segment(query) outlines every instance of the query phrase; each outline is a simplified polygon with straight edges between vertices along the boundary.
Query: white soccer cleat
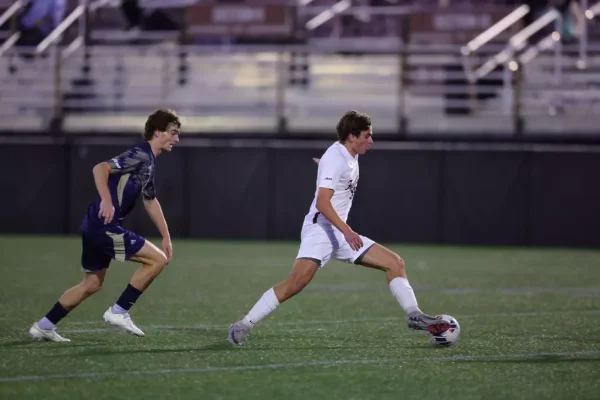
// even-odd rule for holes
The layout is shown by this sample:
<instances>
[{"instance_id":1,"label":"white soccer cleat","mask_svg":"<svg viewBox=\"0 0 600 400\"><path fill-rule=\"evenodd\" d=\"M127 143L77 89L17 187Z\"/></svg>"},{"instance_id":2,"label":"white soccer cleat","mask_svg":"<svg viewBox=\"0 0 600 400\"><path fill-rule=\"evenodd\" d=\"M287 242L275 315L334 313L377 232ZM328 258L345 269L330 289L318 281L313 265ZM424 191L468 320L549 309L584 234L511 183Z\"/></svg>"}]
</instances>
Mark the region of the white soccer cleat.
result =
<instances>
[{"instance_id":1,"label":"white soccer cleat","mask_svg":"<svg viewBox=\"0 0 600 400\"><path fill-rule=\"evenodd\" d=\"M249 334L251 328L245 324L241 321L238 321L230 326L227 339L230 344L236 345L240 345L246 341Z\"/></svg>"},{"instance_id":2,"label":"white soccer cleat","mask_svg":"<svg viewBox=\"0 0 600 400\"><path fill-rule=\"evenodd\" d=\"M48 330L40 328L37 322L32 325L29 331L31 337L35 340L43 341L62 342L70 342L71 340L63 337L58 334L55 329Z\"/></svg>"},{"instance_id":3,"label":"white soccer cleat","mask_svg":"<svg viewBox=\"0 0 600 400\"><path fill-rule=\"evenodd\" d=\"M129 313L121 314L117 314L112 312L111 307L103 315L104 320L110 324L119 328L134 335L141 337L145 335L143 331L138 328L133 322L130 317Z\"/></svg>"}]
</instances>

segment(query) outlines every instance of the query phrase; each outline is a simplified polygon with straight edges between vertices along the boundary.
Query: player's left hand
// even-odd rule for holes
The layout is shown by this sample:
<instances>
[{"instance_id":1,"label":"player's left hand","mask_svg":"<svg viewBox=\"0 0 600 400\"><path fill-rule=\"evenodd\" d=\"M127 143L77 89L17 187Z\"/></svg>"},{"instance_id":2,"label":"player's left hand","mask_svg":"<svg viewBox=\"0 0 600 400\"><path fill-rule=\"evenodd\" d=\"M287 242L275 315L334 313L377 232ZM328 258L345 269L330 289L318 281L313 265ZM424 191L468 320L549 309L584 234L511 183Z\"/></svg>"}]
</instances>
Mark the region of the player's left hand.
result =
<instances>
[{"instance_id":1,"label":"player's left hand","mask_svg":"<svg viewBox=\"0 0 600 400\"><path fill-rule=\"evenodd\" d=\"M362 239L361 239L360 235L349 228L349 230L348 231L343 233L345 239L350 246L354 251L358 251L363 245Z\"/></svg>"},{"instance_id":2,"label":"player's left hand","mask_svg":"<svg viewBox=\"0 0 600 400\"><path fill-rule=\"evenodd\" d=\"M163 250L167 258L167 262L169 263L171 261L173 252L172 244L170 239L168 238L164 238L162 242L162 244Z\"/></svg>"}]
</instances>

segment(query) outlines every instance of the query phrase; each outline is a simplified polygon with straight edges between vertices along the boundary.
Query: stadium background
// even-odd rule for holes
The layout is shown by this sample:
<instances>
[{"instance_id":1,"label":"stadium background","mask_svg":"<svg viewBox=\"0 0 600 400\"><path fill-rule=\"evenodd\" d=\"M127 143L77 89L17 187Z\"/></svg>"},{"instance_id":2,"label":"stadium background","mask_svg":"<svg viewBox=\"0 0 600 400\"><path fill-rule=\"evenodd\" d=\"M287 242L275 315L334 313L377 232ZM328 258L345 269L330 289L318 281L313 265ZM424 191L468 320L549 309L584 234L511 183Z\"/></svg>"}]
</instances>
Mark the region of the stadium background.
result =
<instances>
[{"instance_id":1,"label":"stadium background","mask_svg":"<svg viewBox=\"0 0 600 400\"><path fill-rule=\"evenodd\" d=\"M2 134L1 161L4 172L22 164L19 174L3 173L2 187L14 196L2 196L1 231L9 233L75 233L89 199L94 196L90 167L137 140L146 114L159 107L173 107L184 119L184 137L176 152L159 160L158 187L174 236L295 239L313 191L315 172L310 160L321 153L334 138L334 124L347 109L362 109L373 117L377 143L362 163L363 169L358 204L351 217L351 225L384 241L477 244L598 246L600 237L594 233L600 217L595 211L600 192L594 181L599 168L597 115L598 79L596 7L583 3L585 34L552 38L552 33L575 18L567 11L545 19L534 1L528 14L518 2L387 2L307 1L296 3L258 1L188 2L120 2L68 2L64 23L45 39L11 41L18 28L18 12L4 22L0 104ZM155 233L144 215L136 213L130 226L145 235ZM529 19L539 24L529 37L515 36ZM505 49L511 50L502 62L484 69ZM475 51L463 53L469 42Z\"/></svg>"},{"instance_id":2,"label":"stadium background","mask_svg":"<svg viewBox=\"0 0 600 400\"><path fill-rule=\"evenodd\" d=\"M591 0L572 1L580 11L558 2L530 1L247 0L71 1L55 32L18 29L23 2L0 0L0 251L0 398L209 398L366 399L597 398L600 346L597 320L600 307L599 207L600 140L597 86L600 78L599 3ZM145 118L157 107L174 107L184 120L181 144L157 160L157 192L173 235L174 259L132 310L133 319L148 334L140 341L104 326L100 316L121 292L136 265L113 263L102 290L75 310L59 326L60 333L73 341L63 346L31 342L26 330L53 304L64 289L79 282L80 241L76 229L95 192L91 168L139 140ZM245 346L233 348L225 343L226 328L245 313L269 286L284 279L297 252L300 226L313 194L316 168L313 162L335 139L334 127L341 114L353 108L373 116L376 144L361 160L362 176L349 222L355 230L385 244L403 257L421 308L428 313L448 313L459 320L463 332L457 347L434 350L424 337L406 331L404 317L380 272L333 262L319 272L309 286L262 323ZM161 243L142 206L127 220L128 227Z\"/></svg>"}]
</instances>

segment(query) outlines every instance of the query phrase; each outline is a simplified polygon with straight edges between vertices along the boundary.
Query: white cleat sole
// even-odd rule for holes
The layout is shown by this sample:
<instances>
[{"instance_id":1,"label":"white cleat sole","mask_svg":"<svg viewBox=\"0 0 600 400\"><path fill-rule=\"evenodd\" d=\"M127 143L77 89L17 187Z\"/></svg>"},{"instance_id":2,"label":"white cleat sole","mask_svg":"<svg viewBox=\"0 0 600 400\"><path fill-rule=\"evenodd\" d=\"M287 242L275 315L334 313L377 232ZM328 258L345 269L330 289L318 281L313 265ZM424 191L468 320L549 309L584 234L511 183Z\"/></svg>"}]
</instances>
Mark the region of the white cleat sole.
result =
<instances>
[{"instance_id":1,"label":"white cleat sole","mask_svg":"<svg viewBox=\"0 0 600 400\"><path fill-rule=\"evenodd\" d=\"M40 328L35 322L30 329L29 333L33 340L39 341L60 342L69 342L72 340L62 337L53 330L44 330Z\"/></svg>"},{"instance_id":2,"label":"white cleat sole","mask_svg":"<svg viewBox=\"0 0 600 400\"><path fill-rule=\"evenodd\" d=\"M129 319L129 323L134 326L129 326L129 324L120 318L118 314L113 314L109 309L104 313L103 317L104 321L109 324L125 332L138 337L142 337L145 336L144 332L137 328Z\"/></svg>"}]
</instances>

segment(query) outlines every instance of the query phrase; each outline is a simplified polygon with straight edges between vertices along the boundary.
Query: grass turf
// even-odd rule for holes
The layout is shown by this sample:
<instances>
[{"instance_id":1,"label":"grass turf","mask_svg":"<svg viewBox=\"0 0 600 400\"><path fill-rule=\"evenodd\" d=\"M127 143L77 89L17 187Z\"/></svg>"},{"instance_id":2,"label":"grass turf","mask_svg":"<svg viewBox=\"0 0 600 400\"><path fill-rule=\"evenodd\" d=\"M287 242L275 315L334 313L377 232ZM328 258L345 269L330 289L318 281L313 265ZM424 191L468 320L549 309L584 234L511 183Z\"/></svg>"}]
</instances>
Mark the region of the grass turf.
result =
<instances>
[{"instance_id":1,"label":"grass turf","mask_svg":"<svg viewBox=\"0 0 600 400\"><path fill-rule=\"evenodd\" d=\"M517 398L597 398L600 388L600 331L597 322L600 311L600 252L588 250L482 248L388 245L407 261L409 277L424 312L450 314L459 320L463 335L455 348L433 348L423 334L408 332L402 312L388 290L383 273L334 261L321 270L303 293L283 305L252 332L249 343L233 348L224 342L228 325L244 315L264 291L288 275L298 243L175 241L175 259L132 309L133 319L147 333L145 338L132 337L104 325L101 315L118 297L136 266L130 263L112 265L102 290L75 310L59 326L60 332L73 341L65 344L32 342L26 333L31 324L49 310L63 290L80 281L78 237L1 236L0 280L2 284L0 322L0 398L147 398L256 399L275 398L298 399L408 399L430 397L446 399Z\"/></svg>"}]
</instances>

